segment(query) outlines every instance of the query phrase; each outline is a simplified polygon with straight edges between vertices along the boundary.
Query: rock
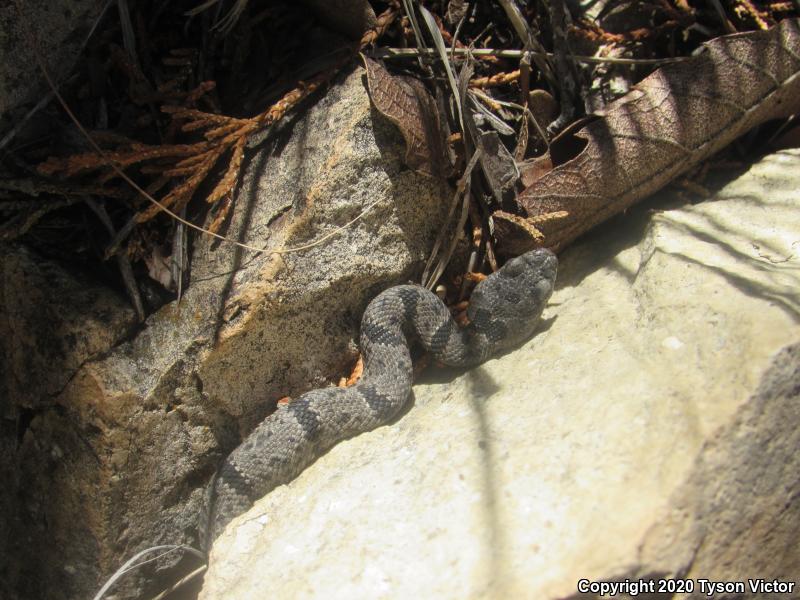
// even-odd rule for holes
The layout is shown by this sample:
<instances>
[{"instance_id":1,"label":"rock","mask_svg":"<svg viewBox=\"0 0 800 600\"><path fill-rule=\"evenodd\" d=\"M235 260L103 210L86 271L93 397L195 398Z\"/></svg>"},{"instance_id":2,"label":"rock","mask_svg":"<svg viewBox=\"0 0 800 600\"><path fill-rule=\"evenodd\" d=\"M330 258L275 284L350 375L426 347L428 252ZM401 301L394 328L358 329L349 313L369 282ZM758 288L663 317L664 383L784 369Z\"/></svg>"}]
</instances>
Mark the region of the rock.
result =
<instances>
[{"instance_id":1,"label":"rock","mask_svg":"<svg viewBox=\"0 0 800 600\"><path fill-rule=\"evenodd\" d=\"M359 40L366 30L375 28L377 24L377 18L372 8L366 0L301 0L311 10L319 21L334 30L340 32L355 41Z\"/></svg>"},{"instance_id":2,"label":"rock","mask_svg":"<svg viewBox=\"0 0 800 600\"><path fill-rule=\"evenodd\" d=\"M69 380L86 361L100 356L125 337L131 334L136 321L135 316L124 297L109 291L104 285L72 272L52 260L46 260L23 247L3 246L0 262L0 289L4 309L0 321L0 347L6 360L0 381L0 406L13 407L33 410L52 405L54 397L61 392Z\"/></svg>"},{"instance_id":3,"label":"rock","mask_svg":"<svg viewBox=\"0 0 800 600\"><path fill-rule=\"evenodd\" d=\"M97 282L73 272L22 247L2 245L0 250L0 347L3 359L0 365L0 513L0 598L14 599L17 590L29 586L33 597L44 597L36 587L43 559L64 551L54 546L52 539L33 546L30 540L48 536L48 526L57 529L56 522L45 520L44 514L72 521L83 512L76 496L62 495L56 487L49 487L50 472L58 468L68 468L73 451L83 453L82 441L72 426L59 417L55 400L83 364L103 355L133 332L137 319L124 298ZM54 566L64 562L58 558Z\"/></svg>"},{"instance_id":4,"label":"rock","mask_svg":"<svg viewBox=\"0 0 800 600\"><path fill-rule=\"evenodd\" d=\"M701 598L699 580L742 581L752 578L796 580L800 567L797 539L800 532L800 286L800 206L796 203L800 150L769 155L702 203L692 205L666 194L610 222L563 253L558 287L544 316L542 332L523 348L466 373L446 373L415 387L415 406L395 423L338 445L287 486L279 487L234 522L216 542L200 599L276 598L578 598L577 582L654 578L690 578L695 585L691 598ZM739 597L774 597L748 590Z\"/></svg>"},{"instance_id":5,"label":"rock","mask_svg":"<svg viewBox=\"0 0 800 600\"><path fill-rule=\"evenodd\" d=\"M59 444L64 456L21 485L25 498L39 498L34 515L9 533L28 536L26 559L39 576L20 598L73 598L94 595L103 580L140 549L161 543L194 543L206 484L222 459L286 394L296 395L347 374L356 358L354 339L362 311L371 298L386 287L418 276L445 218L452 192L441 182L421 178L402 166L403 142L398 131L371 109L360 69L340 78L306 112L286 118L267 140L254 140L226 236L268 251L260 255L201 237L194 244L190 283L180 303L170 303L146 320L142 330L71 372L48 414L31 422L31 439L21 455L23 465L53 451L55 441L70 431L69 445ZM166 585L150 569L130 575L114 590L120 598L151 596ZM334 232L374 203L374 207L348 228ZM317 243L305 250L280 254L270 252ZM170 568L176 560L171 556L157 566Z\"/></svg>"},{"instance_id":6,"label":"rock","mask_svg":"<svg viewBox=\"0 0 800 600\"><path fill-rule=\"evenodd\" d=\"M6 117L8 112L22 104L38 99L50 89L37 63L36 52L42 57L52 78L60 83L76 62L87 37L107 3L103 0L60 0L43 3L19 2L15 0L0 0L0 56L5 57L0 63L0 117ZM21 8L25 21L20 20L17 3ZM35 49L31 43L34 38L37 45Z\"/></svg>"}]
</instances>

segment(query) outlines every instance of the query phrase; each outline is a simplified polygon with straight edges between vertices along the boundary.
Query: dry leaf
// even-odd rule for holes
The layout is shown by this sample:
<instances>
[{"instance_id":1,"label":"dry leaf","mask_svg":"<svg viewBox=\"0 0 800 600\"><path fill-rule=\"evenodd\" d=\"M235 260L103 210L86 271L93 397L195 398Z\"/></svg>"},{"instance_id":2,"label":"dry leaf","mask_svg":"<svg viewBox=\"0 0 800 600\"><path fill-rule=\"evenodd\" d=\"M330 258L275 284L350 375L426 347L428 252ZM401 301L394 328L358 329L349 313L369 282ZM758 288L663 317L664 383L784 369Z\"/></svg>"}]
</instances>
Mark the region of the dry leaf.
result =
<instances>
[{"instance_id":1,"label":"dry leaf","mask_svg":"<svg viewBox=\"0 0 800 600\"><path fill-rule=\"evenodd\" d=\"M438 114L434 99L420 81L410 77L393 76L379 63L362 55L366 70L370 97L375 108L399 128L406 143L406 152L404 161L408 167L421 174L431 177L441 176L446 170L445 166L444 149Z\"/></svg>"},{"instance_id":2,"label":"dry leaf","mask_svg":"<svg viewBox=\"0 0 800 600\"><path fill-rule=\"evenodd\" d=\"M526 188L532 185L539 179L553 169L552 158L549 153L542 156L536 157L523 161L518 164L522 183Z\"/></svg>"},{"instance_id":3,"label":"dry leaf","mask_svg":"<svg viewBox=\"0 0 800 600\"><path fill-rule=\"evenodd\" d=\"M598 118L566 130L551 146L550 155L555 168L538 179L521 193L518 200L530 221L566 213L566 218L550 218L535 225L536 231L544 236L543 241L533 236L512 241L516 249L543 245L558 249L601 222L661 188L682 173L714 154L751 128L770 119L783 118L800 111L800 25L798 20L785 20L770 30L720 37L707 44L703 52L691 60L663 67L638 84L630 93L609 105ZM509 228L521 235L522 228ZM568 159L560 158L566 151Z\"/></svg>"},{"instance_id":4,"label":"dry leaf","mask_svg":"<svg viewBox=\"0 0 800 600\"><path fill-rule=\"evenodd\" d=\"M174 291L175 287L171 271L171 257L164 254L159 246L155 246L144 258L150 278L160 283L165 289Z\"/></svg>"}]
</instances>

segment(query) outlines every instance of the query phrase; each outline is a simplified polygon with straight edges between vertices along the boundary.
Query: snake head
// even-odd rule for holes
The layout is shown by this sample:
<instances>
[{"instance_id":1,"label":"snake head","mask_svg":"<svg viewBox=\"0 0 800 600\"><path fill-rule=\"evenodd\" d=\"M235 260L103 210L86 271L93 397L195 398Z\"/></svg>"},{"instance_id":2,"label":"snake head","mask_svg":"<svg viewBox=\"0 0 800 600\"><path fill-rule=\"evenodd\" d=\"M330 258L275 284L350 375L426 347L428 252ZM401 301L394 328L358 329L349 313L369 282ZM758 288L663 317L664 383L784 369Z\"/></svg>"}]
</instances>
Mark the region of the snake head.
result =
<instances>
[{"instance_id":1,"label":"snake head","mask_svg":"<svg viewBox=\"0 0 800 600\"><path fill-rule=\"evenodd\" d=\"M468 317L476 334L485 337L493 352L517 346L532 336L542 312L553 291L557 273L558 258L549 250L540 247L510 260L504 266L481 282L473 292L467 312Z\"/></svg>"}]
</instances>

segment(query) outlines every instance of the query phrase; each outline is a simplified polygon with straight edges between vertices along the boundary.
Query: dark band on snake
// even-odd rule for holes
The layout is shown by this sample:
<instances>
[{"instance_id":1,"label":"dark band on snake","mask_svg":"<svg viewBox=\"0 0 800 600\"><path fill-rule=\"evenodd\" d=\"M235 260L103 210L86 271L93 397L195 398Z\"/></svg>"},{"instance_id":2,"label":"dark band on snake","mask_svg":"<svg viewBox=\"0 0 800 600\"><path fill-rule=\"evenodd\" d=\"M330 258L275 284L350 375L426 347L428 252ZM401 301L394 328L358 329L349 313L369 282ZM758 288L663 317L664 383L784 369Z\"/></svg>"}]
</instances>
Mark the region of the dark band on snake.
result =
<instances>
[{"instance_id":1,"label":"dark band on snake","mask_svg":"<svg viewBox=\"0 0 800 600\"><path fill-rule=\"evenodd\" d=\"M467 367L477 365L503 350L517 346L532 336L542 312L553 290L557 269L557 258L548 249L537 249L513 259L476 286L467 312L469 326L460 329L440 299L424 288L407 284L385 290L368 305L362 320L360 343L364 364L363 376L355 385L345 388L334 387L311 390L287 405L282 405L259 425L225 460L212 484L207 522L201 524L201 536L208 547L231 520L251 507L253 503L276 487L292 480L322 454L340 441L389 423L404 407L410 396L413 372L407 335L417 338L434 359L452 366Z\"/></svg>"}]
</instances>

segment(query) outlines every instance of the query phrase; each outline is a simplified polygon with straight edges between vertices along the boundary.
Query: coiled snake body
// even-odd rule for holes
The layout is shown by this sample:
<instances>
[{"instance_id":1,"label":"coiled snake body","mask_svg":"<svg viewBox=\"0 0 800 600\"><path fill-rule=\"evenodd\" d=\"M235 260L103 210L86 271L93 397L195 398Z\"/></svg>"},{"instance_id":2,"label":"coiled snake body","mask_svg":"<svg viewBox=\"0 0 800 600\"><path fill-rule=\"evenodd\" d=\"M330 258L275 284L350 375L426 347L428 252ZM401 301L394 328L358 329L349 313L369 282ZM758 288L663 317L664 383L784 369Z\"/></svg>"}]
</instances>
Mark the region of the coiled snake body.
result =
<instances>
[{"instance_id":1,"label":"coiled snake body","mask_svg":"<svg viewBox=\"0 0 800 600\"><path fill-rule=\"evenodd\" d=\"M210 546L231 520L251 507L253 503L276 487L292 480L320 455L342 440L373 429L392 420L403 408L410 394L412 382L412 365L406 334L416 336L435 359L451 366L475 366L499 351L516 346L532 336L540 315L552 292L557 270L557 258L547 249L536 249L513 259L475 287L467 312L469 327L459 328L442 302L431 292L419 286L403 285L385 290L368 305L361 323L360 346L364 361L363 375L356 385L346 388L323 388L309 391L287 405L282 405L259 425L225 460L212 485L208 522L203 524L205 543Z\"/></svg>"}]
</instances>

